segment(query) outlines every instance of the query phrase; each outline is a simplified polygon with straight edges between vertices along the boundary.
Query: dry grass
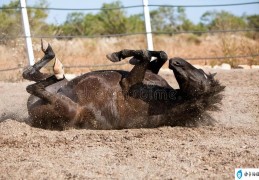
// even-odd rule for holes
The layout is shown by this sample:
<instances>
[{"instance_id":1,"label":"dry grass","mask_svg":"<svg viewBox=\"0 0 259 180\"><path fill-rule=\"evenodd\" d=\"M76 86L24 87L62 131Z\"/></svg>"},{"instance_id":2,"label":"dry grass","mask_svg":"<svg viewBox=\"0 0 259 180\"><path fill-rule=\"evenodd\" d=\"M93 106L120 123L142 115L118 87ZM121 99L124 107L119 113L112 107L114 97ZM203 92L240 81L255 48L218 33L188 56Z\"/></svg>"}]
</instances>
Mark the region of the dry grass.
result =
<instances>
[{"instance_id":1,"label":"dry grass","mask_svg":"<svg viewBox=\"0 0 259 180\"><path fill-rule=\"evenodd\" d=\"M174 57L176 56L184 58L207 57L232 56L258 54L259 52L259 42L248 38L242 35L223 34L219 35L208 35L198 36L191 34L181 34L183 35L169 36L161 35L153 37L155 50L161 50L166 51L169 57ZM56 39L51 40L47 39L51 44L58 58L67 66L87 66L103 64L114 65L105 58L106 54L123 49L144 49L146 45L145 35L138 35L136 36L103 38L91 39L56 40ZM27 59L24 39L16 39L18 40L9 41L7 45L0 45L0 51L1 55L0 62L0 69L6 69L16 67L25 67L27 64ZM239 64L246 64L250 65L254 64L258 64L259 60L257 56L256 58L228 59L219 61L211 60L202 60L192 61L193 64L208 65L215 65L223 62L230 63L233 67ZM78 68L67 68L66 73L82 73L100 69L124 69L128 70L132 67L128 65L115 66ZM19 70L2 72L0 70L0 80L13 81L22 80L21 73L22 69ZM42 56L39 39L33 40L35 59L39 60ZM51 69L47 67L47 71Z\"/></svg>"}]
</instances>

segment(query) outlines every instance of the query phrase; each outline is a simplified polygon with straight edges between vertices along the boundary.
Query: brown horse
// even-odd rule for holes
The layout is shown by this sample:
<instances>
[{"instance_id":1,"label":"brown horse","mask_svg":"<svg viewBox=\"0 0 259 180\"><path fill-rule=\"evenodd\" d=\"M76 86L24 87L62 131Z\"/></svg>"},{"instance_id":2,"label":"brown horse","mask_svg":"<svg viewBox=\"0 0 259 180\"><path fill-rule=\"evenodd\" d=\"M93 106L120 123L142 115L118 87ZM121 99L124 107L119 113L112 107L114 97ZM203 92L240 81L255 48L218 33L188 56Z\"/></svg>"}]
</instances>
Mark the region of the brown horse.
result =
<instances>
[{"instance_id":1,"label":"brown horse","mask_svg":"<svg viewBox=\"0 0 259 180\"><path fill-rule=\"evenodd\" d=\"M128 57L133 57L130 61L134 66L130 72L114 70L96 71L84 74L70 81L65 79L62 65L56 57L53 69L55 71L53 76L40 73L40 69L56 56L48 43L42 41L42 50L45 54L43 58L38 62L24 71L23 78L37 82L27 87L27 92L31 94L27 104L32 126L47 129L63 130L70 127L76 128L97 129L149 128L167 125L173 126L178 125L196 125L198 121L210 122L211 118L206 111L214 110L218 110L218 105L221 101L222 97L221 93L224 88L214 78L212 74L207 74L200 69L197 69L186 61L180 58L174 58L169 60L169 68L172 69L181 89L173 89L162 77L157 74L167 59L166 53L162 51L132 50L124 50L107 55L108 60L116 62ZM152 56L157 59L151 61Z\"/></svg>"}]
</instances>

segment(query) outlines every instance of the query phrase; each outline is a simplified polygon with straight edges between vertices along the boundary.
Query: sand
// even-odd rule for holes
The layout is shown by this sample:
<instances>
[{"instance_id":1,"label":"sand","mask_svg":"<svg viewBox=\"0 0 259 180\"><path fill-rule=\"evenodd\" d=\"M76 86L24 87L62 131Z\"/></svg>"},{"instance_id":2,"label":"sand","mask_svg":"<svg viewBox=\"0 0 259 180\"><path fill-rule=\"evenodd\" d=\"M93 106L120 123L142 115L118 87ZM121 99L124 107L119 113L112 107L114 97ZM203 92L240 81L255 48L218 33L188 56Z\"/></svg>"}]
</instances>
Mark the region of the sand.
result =
<instances>
[{"instance_id":1,"label":"sand","mask_svg":"<svg viewBox=\"0 0 259 180\"><path fill-rule=\"evenodd\" d=\"M126 179L233 179L235 170L237 167L259 168L259 70L217 70L218 74L216 77L226 86L225 94L221 107L223 111L211 113L217 121L214 126L184 127L163 127L151 129L132 129L101 131L97 130L80 130L72 129L64 131L52 131L34 128L28 125L28 117L26 105L28 95L25 89L29 82L10 83L0 82L0 179ZM171 74L165 73L163 75L173 86L177 87L174 79Z\"/></svg>"}]
</instances>

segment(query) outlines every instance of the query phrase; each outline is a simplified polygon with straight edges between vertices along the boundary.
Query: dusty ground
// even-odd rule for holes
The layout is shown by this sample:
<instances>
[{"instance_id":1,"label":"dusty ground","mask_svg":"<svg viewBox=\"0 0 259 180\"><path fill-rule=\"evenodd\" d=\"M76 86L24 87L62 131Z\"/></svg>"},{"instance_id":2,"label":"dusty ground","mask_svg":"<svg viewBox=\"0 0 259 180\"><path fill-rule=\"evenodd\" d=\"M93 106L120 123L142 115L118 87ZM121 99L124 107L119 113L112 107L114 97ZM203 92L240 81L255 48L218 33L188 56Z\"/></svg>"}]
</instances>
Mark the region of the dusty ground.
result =
<instances>
[{"instance_id":1,"label":"dusty ground","mask_svg":"<svg viewBox=\"0 0 259 180\"><path fill-rule=\"evenodd\" d=\"M1 119L0 124L0 179L100 179L181 179L233 179L235 167L259 167L259 70L234 70L228 71L219 70L217 77L226 86L225 95L222 106L222 111L213 114L217 121L216 126L190 128L182 127L164 127L153 129L116 130L110 131L69 130L61 132L44 130L33 128L25 123L27 118L26 101L28 97L25 88L28 82L18 83L0 83L0 115ZM164 76L175 86L174 78L166 74Z\"/></svg>"}]
</instances>

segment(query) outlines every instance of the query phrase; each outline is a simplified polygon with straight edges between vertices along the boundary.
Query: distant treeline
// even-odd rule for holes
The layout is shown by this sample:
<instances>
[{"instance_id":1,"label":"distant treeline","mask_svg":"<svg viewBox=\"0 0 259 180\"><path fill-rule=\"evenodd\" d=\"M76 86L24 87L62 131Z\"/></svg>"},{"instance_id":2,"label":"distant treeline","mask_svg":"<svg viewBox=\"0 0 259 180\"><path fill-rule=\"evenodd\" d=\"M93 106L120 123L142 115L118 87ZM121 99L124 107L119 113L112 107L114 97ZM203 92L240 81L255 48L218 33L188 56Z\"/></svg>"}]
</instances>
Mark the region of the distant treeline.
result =
<instances>
[{"instance_id":1,"label":"distant treeline","mask_svg":"<svg viewBox=\"0 0 259 180\"><path fill-rule=\"evenodd\" d=\"M124 6L119 0L111 3L104 3L102 6L104 9L95 14L90 13L74 12L68 14L66 20L63 24L58 25L45 23L48 16L48 11L45 9L37 9L29 8L28 11L29 20L31 28L32 35L56 35L65 36L69 35L71 36L84 35L85 36L110 34L133 33L145 32L144 21L143 14L127 15L125 9L104 10L107 8L116 8ZM240 17L225 11L210 11L206 12L202 15L198 24L195 24L186 17L185 9L181 7L160 7L151 11L150 11L152 31L159 32L168 32L191 31L225 30L234 29L236 30L241 29L259 29L259 15L248 16L244 15ZM10 36L23 35L21 19L21 14L19 9L11 9L19 6L19 0L14 0L3 6L5 9L0 10L0 37ZM47 8L49 3L45 0L40 0L34 7L40 7ZM252 38L257 38L254 36L249 36Z\"/></svg>"}]
</instances>

